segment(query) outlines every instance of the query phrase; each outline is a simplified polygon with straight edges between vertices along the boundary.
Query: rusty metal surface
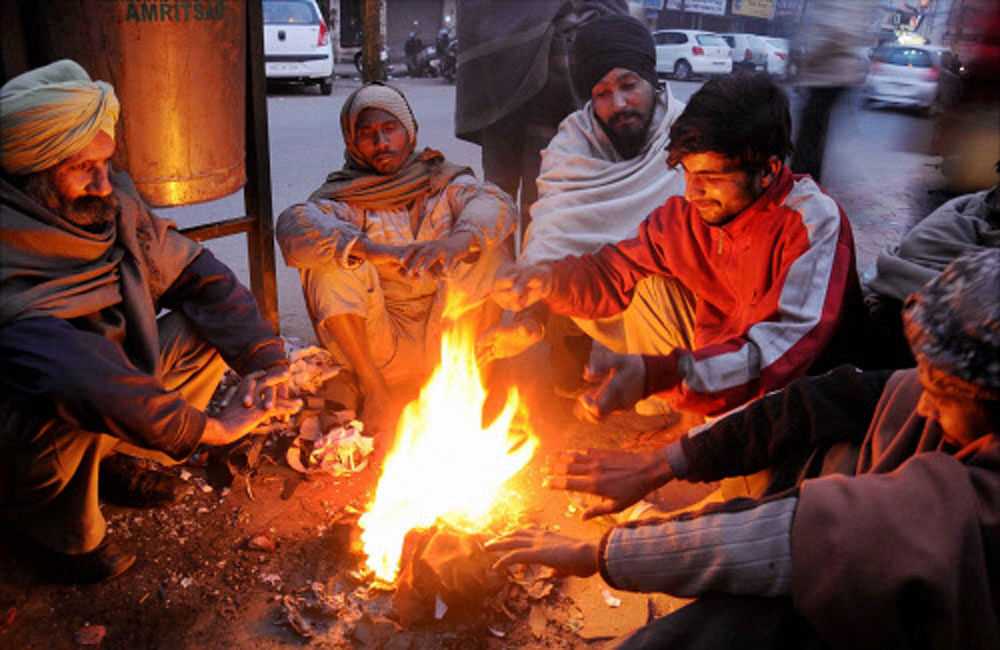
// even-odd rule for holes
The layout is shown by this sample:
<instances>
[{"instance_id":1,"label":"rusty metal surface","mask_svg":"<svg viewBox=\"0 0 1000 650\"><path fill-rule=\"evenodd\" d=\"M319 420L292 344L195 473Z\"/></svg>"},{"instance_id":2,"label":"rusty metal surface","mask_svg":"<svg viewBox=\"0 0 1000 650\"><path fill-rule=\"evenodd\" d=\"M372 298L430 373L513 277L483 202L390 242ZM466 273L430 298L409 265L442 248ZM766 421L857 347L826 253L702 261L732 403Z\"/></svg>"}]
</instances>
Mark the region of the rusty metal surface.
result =
<instances>
[{"instance_id":1,"label":"rusty metal surface","mask_svg":"<svg viewBox=\"0 0 1000 650\"><path fill-rule=\"evenodd\" d=\"M183 205L228 196L245 183L245 19L243 2L230 0L224 2L202 3L202 16L211 11L212 19L197 19L192 4L184 19L165 20L159 11L156 20L138 20L127 12L128 3L94 2L107 16L109 34L118 41L121 54L116 64L120 66L116 87L123 109L120 128L128 145L127 167L139 191L154 206ZM184 11L181 4L174 11Z\"/></svg>"},{"instance_id":2,"label":"rusty metal surface","mask_svg":"<svg viewBox=\"0 0 1000 650\"><path fill-rule=\"evenodd\" d=\"M228 236L241 233L247 233L251 231L255 219L252 217L237 217L231 219L194 226L180 229L180 232L192 240L200 242L211 239Z\"/></svg>"}]
</instances>

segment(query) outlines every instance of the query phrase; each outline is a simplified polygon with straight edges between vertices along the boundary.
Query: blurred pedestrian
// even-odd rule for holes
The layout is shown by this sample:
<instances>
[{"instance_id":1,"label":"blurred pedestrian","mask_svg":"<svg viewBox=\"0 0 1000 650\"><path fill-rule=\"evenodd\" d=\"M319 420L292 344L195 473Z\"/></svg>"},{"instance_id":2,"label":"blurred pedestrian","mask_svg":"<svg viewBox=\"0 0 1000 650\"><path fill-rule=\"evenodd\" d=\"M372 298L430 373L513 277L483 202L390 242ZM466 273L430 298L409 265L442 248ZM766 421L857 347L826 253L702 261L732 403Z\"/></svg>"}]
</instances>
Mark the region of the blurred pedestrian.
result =
<instances>
[{"instance_id":1,"label":"blurred pedestrian","mask_svg":"<svg viewBox=\"0 0 1000 650\"><path fill-rule=\"evenodd\" d=\"M867 74L867 49L873 45L875 20L879 16L878 5L874 0L813 0L808 3L803 20L791 42L792 80L804 93L806 98L798 120L795 149L789 165L794 173L810 174L816 182L821 182L829 119L835 103L849 89L863 83Z\"/></svg>"}]
</instances>

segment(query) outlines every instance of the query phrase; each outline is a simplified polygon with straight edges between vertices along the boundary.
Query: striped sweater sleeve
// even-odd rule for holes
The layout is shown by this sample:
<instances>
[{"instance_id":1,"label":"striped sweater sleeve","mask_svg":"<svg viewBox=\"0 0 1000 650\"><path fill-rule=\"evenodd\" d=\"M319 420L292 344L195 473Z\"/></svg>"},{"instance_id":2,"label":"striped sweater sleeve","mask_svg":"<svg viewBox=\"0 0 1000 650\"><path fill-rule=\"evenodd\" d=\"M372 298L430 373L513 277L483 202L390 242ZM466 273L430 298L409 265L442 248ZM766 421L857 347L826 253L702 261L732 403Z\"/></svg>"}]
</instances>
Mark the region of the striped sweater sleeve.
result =
<instances>
[{"instance_id":1,"label":"striped sweater sleeve","mask_svg":"<svg viewBox=\"0 0 1000 650\"><path fill-rule=\"evenodd\" d=\"M658 521L639 521L613 528L603 537L599 550L599 565L602 576L609 585L619 589L644 592L660 591L683 597L696 597L707 593L720 592L741 595L777 596L790 594L792 581L791 532L793 517L798 500L795 494L758 504L748 500L732 501L697 515Z\"/></svg>"}]
</instances>

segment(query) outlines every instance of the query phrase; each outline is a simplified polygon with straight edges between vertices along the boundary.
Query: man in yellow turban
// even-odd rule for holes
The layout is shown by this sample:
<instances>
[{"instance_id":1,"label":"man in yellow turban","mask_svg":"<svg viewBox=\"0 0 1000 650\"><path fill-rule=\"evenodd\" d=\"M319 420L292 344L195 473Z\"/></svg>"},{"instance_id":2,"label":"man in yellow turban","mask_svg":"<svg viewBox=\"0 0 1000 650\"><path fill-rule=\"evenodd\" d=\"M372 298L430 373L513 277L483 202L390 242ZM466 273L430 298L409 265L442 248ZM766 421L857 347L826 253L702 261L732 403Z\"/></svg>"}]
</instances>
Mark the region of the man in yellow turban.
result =
<instances>
[{"instance_id":1,"label":"man in yellow turban","mask_svg":"<svg viewBox=\"0 0 1000 650\"><path fill-rule=\"evenodd\" d=\"M179 234L173 224L152 214L135 192L129 176L110 167L119 103L110 84L92 81L80 65L66 59L13 78L0 89L0 442L0 515L47 551L62 579L85 582L110 578L129 568L136 558L107 539L98 498L130 506L162 505L178 497L177 480L163 473L143 471L119 452L169 463L183 460L200 444L225 444L241 437L264 419L288 414L297 406L281 394L288 368L281 341L259 312L251 293L211 253ZM203 412L227 363L244 376L240 399L210 418Z\"/></svg>"}]
</instances>

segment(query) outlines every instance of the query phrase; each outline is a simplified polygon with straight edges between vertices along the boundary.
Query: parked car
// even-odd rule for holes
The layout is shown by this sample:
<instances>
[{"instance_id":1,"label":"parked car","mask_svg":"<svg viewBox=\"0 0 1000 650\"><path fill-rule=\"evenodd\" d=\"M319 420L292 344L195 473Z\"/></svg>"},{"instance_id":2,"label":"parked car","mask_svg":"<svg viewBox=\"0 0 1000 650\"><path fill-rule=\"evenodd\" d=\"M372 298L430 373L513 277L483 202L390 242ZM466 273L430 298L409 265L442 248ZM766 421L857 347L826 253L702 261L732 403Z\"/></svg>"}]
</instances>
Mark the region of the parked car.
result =
<instances>
[{"instance_id":1,"label":"parked car","mask_svg":"<svg viewBox=\"0 0 1000 650\"><path fill-rule=\"evenodd\" d=\"M765 37L761 39L766 49L766 57L765 70L770 74L780 78L784 78L788 76L789 41L787 39L774 37Z\"/></svg>"},{"instance_id":2,"label":"parked car","mask_svg":"<svg viewBox=\"0 0 1000 650\"><path fill-rule=\"evenodd\" d=\"M659 74L672 74L676 79L687 80L694 74L700 75L713 74L726 74L732 72L732 61L730 47L722 37L715 33L693 30L659 30L652 33L656 51L656 69Z\"/></svg>"},{"instance_id":3,"label":"parked car","mask_svg":"<svg viewBox=\"0 0 1000 650\"><path fill-rule=\"evenodd\" d=\"M871 58L871 64L864 88L865 97L867 102L878 102L919 108L929 115L955 102L961 89L960 62L957 55L943 46L886 44L874 49Z\"/></svg>"},{"instance_id":4,"label":"parked car","mask_svg":"<svg viewBox=\"0 0 1000 650\"><path fill-rule=\"evenodd\" d=\"M737 33L733 34L719 34L733 50L731 56L734 69L740 69L750 72L765 70L767 62L767 47L760 36L754 34Z\"/></svg>"},{"instance_id":5,"label":"parked car","mask_svg":"<svg viewBox=\"0 0 1000 650\"><path fill-rule=\"evenodd\" d=\"M318 85L321 93L327 95L332 93L334 56L329 30L314 0L263 0L265 74L267 78Z\"/></svg>"}]
</instances>

